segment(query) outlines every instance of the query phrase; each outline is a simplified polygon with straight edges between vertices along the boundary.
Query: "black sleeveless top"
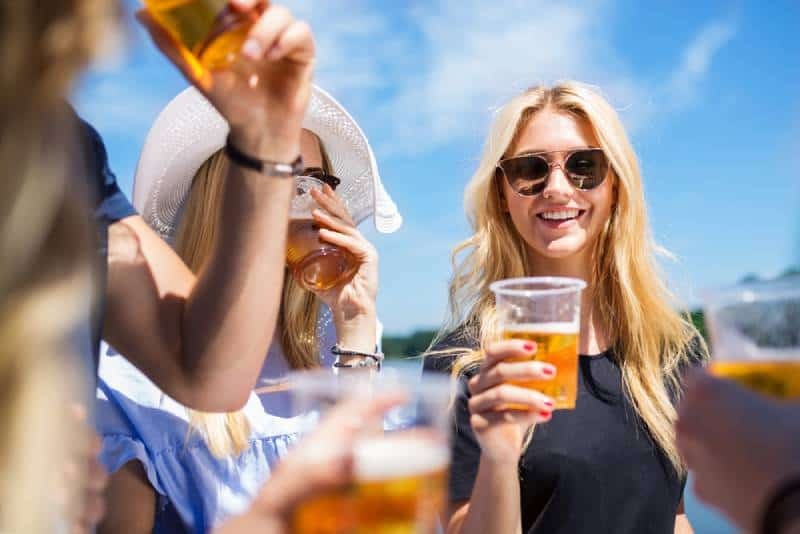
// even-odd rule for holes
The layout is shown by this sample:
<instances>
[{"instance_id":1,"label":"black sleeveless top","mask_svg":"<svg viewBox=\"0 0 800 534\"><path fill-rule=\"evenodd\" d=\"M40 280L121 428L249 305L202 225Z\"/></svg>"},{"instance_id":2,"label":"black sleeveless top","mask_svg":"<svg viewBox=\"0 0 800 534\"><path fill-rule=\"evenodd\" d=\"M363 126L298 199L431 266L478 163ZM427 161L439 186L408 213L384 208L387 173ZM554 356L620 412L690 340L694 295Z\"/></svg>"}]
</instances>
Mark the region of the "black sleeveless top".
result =
<instances>
[{"instance_id":1,"label":"black sleeveless top","mask_svg":"<svg viewBox=\"0 0 800 534\"><path fill-rule=\"evenodd\" d=\"M679 476L649 435L622 388L621 371L611 350L592 356L580 356L578 394L576 410L556 410L549 422L537 425L530 445L519 461L522 531L529 534L595 534L600 533L629 534L673 534L675 519L685 486L685 478ZM453 457L449 485L451 503L470 500L479 465L480 448L469 423L468 394L465 377L460 379L454 407L452 453ZM427 356L425 371L449 371L455 356ZM435 348L447 348L446 344Z\"/></svg>"}]
</instances>

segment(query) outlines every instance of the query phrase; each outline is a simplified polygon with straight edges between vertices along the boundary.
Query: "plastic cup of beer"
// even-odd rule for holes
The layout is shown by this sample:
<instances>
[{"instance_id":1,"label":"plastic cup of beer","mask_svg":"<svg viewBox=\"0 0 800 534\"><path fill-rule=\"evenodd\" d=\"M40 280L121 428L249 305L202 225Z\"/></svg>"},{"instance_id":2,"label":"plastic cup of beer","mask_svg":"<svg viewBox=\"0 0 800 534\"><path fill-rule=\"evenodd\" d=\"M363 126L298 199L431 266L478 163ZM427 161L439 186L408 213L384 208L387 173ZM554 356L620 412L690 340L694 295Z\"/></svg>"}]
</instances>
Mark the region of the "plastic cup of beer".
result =
<instances>
[{"instance_id":1,"label":"plastic cup of beer","mask_svg":"<svg viewBox=\"0 0 800 534\"><path fill-rule=\"evenodd\" d=\"M391 366L376 373L357 371L334 375L328 371L315 371L299 373L291 379L295 411L301 413L319 413L322 418L328 409L344 399L356 398L361 402L368 402L375 393L403 392L404 403L388 412L382 422L366 426L352 443L353 481L346 487L320 494L300 504L293 514L291 531L295 534L435 534L447 503L447 477L450 460L448 421L448 406L451 396L449 377L420 375L419 366Z\"/></svg>"},{"instance_id":2,"label":"plastic cup of beer","mask_svg":"<svg viewBox=\"0 0 800 534\"><path fill-rule=\"evenodd\" d=\"M241 12L230 9L228 0L143 0L147 9L157 22L173 37L180 52L198 76L207 70L213 70L230 66L235 60L251 28L258 18L261 9L245 12Z\"/></svg>"},{"instance_id":3,"label":"plastic cup of beer","mask_svg":"<svg viewBox=\"0 0 800 534\"><path fill-rule=\"evenodd\" d=\"M311 194L312 189L322 190L323 182L313 177L300 176L295 178L296 191L291 206L287 246L287 266L300 285L309 290L325 291L341 285L352 279L358 269L358 262L351 253L337 246L321 240L319 236L320 226L312 218L312 212L317 206Z\"/></svg>"},{"instance_id":4,"label":"plastic cup of beer","mask_svg":"<svg viewBox=\"0 0 800 534\"><path fill-rule=\"evenodd\" d=\"M514 383L517 385L537 390L554 399L556 409L573 409L576 404L581 291L587 286L583 280L563 277L530 277L501 280L489 286L495 295L497 313L502 339L519 339L536 342L536 350L529 359L549 363L556 367L556 376L551 380L536 380Z\"/></svg>"},{"instance_id":5,"label":"plastic cup of beer","mask_svg":"<svg viewBox=\"0 0 800 534\"><path fill-rule=\"evenodd\" d=\"M724 289L706 292L704 296L704 308L705 318L710 334L713 357L709 367L713 374L735 381L744 386L765 395L782 399L800 399L800 275L774 281L747 283Z\"/></svg>"}]
</instances>

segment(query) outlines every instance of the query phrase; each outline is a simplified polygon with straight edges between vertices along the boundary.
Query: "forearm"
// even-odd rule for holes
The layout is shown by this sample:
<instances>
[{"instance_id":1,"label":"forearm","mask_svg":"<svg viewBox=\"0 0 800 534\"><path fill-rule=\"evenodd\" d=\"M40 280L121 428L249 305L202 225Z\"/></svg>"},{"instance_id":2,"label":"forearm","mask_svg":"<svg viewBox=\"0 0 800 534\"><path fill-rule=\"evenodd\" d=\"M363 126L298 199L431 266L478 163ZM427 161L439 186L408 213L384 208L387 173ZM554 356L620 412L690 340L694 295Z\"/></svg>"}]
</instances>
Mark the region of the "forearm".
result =
<instances>
[{"instance_id":1,"label":"forearm","mask_svg":"<svg viewBox=\"0 0 800 534\"><path fill-rule=\"evenodd\" d=\"M496 463L481 455L478 473L466 515L460 525L452 525L448 530L448 534L481 534L489 532L521 533L521 520L519 478L517 463L511 462Z\"/></svg>"},{"instance_id":2,"label":"forearm","mask_svg":"<svg viewBox=\"0 0 800 534\"><path fill-rule=\"evenodd\" d=\"M292 181L284 178L271 178L243 169L236 165L229 165L229 172L225 181L218 232L211 255L184 306L182 321L182 368L202 387L200 393L207 398L212 392L215 399L209 409L231 409L244 404L258 374L273 336L279 308L284 274L286 238L289 206L292 193Z\"/></svg>"}]
</instances>

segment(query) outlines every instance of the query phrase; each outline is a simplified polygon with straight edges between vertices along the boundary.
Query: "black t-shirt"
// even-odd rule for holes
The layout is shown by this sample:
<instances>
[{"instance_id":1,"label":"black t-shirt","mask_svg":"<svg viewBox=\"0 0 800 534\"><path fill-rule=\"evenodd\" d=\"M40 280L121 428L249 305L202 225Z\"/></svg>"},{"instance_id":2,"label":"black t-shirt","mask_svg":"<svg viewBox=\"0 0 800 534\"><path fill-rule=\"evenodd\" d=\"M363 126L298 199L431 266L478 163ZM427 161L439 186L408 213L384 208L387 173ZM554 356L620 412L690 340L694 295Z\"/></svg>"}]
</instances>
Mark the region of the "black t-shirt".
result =
<instances>
[{"instance_id":1,"label":"black t-shirt","mask_svg":"<svg viewBox=\"0 0 800 534\"><path fill-rule=\"evenodd\" d=\"M598 355L580 357L577 405L574 410L556 410L549 422L537 425L530 445L520 459L519 470L521 501L522 531L529 534L577 534L582 533L647 534L672 534L685 483L651 438L622 389L621 373L612 350ZM450 501L469 501L477 474L480 456L480 447L470 426L466 381L474 372L460 378L454 406L455 410L450 481ZM426 371L449 371L455 356L433 356L426 358Z\"/></svg>"},{"instance_id":2,"label":"black t-shirt","mask_svg":"<svg viewBox=\"0 0 800 534\"><path fill-rule=\"evenodd\" d=\"M107 153L101 137L93 127L73 113L80 142L79 146L83 149L83 164L76 167L83 169L74 174L74 178L81 182L75 185L89 193L89 205L92 211L93 225L95 229L95 253L94 263L95 291L91 304L91 318L85 335L90 339L80 344L82 349L89 351L95 376L99 359L99 347L102 331L108 248L108 226L126 217L136 214L135 210L119 188L115 176L109 167Z\"/></svg>"}]
</instances>

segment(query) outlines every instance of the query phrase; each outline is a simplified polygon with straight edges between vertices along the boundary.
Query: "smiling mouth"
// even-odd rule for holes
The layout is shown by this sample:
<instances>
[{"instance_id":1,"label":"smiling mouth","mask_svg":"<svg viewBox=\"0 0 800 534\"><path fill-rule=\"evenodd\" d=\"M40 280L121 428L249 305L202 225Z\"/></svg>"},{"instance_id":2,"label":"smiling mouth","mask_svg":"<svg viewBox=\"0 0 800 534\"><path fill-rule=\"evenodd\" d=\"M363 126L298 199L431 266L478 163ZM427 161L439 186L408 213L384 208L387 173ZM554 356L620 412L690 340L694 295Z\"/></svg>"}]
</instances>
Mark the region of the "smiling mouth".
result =
<instances>
[{"instance_id":1,"label":"smiling mouth","mask_svg":"<svg viewBox=\"0 0 800 534\"><path fill-rule=\"evenodd\" d=\"M547 222L555 224L575 220L584 214L586 210L572 209L565 209L561 210L543 212L536 215L536 217Z\"/></svg>"}]
</instances>

